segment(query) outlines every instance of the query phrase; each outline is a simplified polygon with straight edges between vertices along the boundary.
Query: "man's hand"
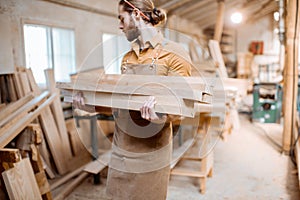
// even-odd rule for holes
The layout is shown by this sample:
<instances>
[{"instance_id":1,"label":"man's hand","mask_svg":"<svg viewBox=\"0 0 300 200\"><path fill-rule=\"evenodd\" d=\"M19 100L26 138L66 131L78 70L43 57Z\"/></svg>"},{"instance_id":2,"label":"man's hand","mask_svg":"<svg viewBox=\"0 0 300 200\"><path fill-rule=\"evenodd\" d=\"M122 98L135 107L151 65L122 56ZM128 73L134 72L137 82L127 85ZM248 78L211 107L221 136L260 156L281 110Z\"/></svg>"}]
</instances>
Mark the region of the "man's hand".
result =
<instances>
[{"instance_id":1,"label":"man's hand","mask_svg":"<svg viewBox=\"0 0 300 200\"><path fill-rule=\"evenodd\" d=\"M167 115L162 115L160 118L157 114L154 109L154 107L156 103L155 97L151 96L144 104L140 109L141 114L142 118L143 118L150 121L154 123L159 123L157 124L164 123L165 123L167 119Z\"/></svg>"},{"instance_id":2,"label":"man's hand","mask_svg":"<svg viewBox=\"0 0 300 200\"><path fill-rule=\"evenodd\" d=\"M77 92L73 97L73 107L76 109L85 110L83 111L91 112L95 112L95 106L87 105L85 104L84 97L82 92Z\"/></svg>"}]
</instances>

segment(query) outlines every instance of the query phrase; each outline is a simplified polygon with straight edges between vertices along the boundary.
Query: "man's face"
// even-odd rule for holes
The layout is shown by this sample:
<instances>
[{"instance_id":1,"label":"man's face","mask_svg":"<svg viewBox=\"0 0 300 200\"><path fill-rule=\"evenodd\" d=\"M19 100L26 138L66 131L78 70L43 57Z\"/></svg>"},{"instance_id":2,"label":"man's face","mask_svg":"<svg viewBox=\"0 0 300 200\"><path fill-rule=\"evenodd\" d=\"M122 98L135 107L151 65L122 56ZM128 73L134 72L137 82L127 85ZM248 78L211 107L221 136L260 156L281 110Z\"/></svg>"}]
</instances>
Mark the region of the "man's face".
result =
<instances>
[{"instance_id":1,"label":"man's face","mask_svg":"<svg viewBox=\"0 0 300 200\"><path fill-rule=\"evenodd\" d=\"M119 26L119 27L124 33L128 41L130 41L130 42L136 39L140 34L140 32L135 24L134 20L132 15L125 11L124 10L122 5L120 5L119 8L119 15L118 17L120 21Z\"/></svg>"}]
</instances>

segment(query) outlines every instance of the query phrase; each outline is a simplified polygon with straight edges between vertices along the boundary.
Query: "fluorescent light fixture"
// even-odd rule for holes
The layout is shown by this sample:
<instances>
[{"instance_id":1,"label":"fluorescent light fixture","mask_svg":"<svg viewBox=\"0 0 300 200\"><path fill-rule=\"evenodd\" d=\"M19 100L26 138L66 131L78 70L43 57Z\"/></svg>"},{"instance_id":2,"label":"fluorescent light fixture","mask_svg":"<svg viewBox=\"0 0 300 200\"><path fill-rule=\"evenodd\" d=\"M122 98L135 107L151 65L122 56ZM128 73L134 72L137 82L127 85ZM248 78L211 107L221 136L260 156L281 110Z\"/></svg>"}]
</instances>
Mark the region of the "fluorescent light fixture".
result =
<instances>
[{"instance_id":1,"label":"fluorescent light fixture","mask_svg":"<svg viewBox=\"0 0 300 200\"><path fill-rule=\"evenodd\" d=\"M232 14L231 17L231 21L236 24L238 24L242 22L243 17L241 13L240 12L236 12Z\"/></svg>"},{"instance_id":2,"label":"fluorescent light fixture","mask_svg":"<svg viewBox=\"0 0 300 200\"><path fill-rule=\"evenodd\" d=\"M273 16L275 21L279 21L279 12L277 11L273 13Z\"/></svg>"}]
</instances>

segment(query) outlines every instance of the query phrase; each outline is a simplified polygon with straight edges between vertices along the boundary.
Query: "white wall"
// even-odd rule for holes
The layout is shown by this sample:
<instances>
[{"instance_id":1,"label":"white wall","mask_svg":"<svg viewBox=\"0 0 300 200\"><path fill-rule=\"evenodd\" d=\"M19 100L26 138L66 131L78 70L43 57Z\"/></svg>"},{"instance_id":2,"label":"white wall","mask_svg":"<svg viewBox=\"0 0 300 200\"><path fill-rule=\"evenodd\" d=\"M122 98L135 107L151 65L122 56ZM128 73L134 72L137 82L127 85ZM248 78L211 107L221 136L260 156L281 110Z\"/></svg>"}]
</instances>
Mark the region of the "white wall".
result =
<instances>
[{"instance_id":1,"label":"white wall","mask_svg":"<svg viewBox=\"0 0 300 200\"><path fill-rule=\"evenodd\" d=\"M25 66L25 59L23 35L23 30L22 28L24 23L34 23L61 27L70 28L75 30L76 56L76 64L77 70L91 69L103 65L103 61L101 44L103 32L115 34L120 34L118 27L118 21L116 17L105 16L94 13L67 7L39 0L0 0L0 74L14 71L14 66ZM271 17L266 17L255 23L246 25L240 25L237 30L238 32L238 52L247 52L251 41L256 40L263 40L265 45L265 52L270 52L273 48L273 26ZM78 3L90 6L93 5L93 8L113 13L117 16L117 8L118 0L65 0L68 1ZM169 23L168 27L180 31L188 31L201 36L203 32L196 25L173 16L169 18Z\"/></svg>"},{"instance_id":2,"label":"white wall","mask_svg":"<svg viewBox=\"0 0 300 200\"><path fill-rule=\"evenodd\" d=\"M14 66L25 66L25 55L24 51L23 26L24 23L32 23L65 28L70 28L75 30L76 56L76 64L77 70L83 65L85 69L98 67L103 65L102 54L102 48L97 48L89 57L87 61L85 61L86 58L95 47L101 43L102 39L102 34L103 32L119 34L117 17L104 16L94 13L76 9L38 0L1 0L0 3L0 58L0 74L14 71ZM113 13L117 16L117 0L97 0L81 1L77 0L78 3L89 3L97 8Z\"/></svg>"},{"instance_id":3,"label":"white wall","mask_svg":"<svg viewBox=\"0 0 300 200\"><path fill-rule=\"evenodd\" d=\"M275 53L274 45L273 20L272 16L267 16L259 20L254 23L242 24L237 28L238 39L237 44L237 48L238 52L247 52L249 48L251 41L255 41L257 40L264 41L264 53Z\"/></svg>"},{"instance_id":4,"label":"white wall","mask_svg":"<svg viewBox=\"0 0 300 200\"><path fill-rule=\"evenodd\" d=\"M1 73L1 72L6 74L7 73L12 73L14 70L13 51L12 46L12 39L10 34L11 32L10 20L10 16L5 14L0 14L0 60L0 75Z\"/></svg>"}]
</instances>

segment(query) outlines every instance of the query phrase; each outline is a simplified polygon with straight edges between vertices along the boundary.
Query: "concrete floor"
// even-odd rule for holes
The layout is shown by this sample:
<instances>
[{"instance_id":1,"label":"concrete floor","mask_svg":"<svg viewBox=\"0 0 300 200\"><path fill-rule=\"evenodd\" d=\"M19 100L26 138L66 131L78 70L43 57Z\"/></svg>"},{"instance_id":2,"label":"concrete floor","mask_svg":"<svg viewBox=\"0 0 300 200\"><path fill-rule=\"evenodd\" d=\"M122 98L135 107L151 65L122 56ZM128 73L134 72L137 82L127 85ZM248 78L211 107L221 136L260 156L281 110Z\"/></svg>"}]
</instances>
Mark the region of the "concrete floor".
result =
<instances>
[{"instance_id":1,"label":"concrete floor","mask_svg":"<svg viewBox=\"0 0 300 200\"><path fill-rule=\"evenodd\" d=\"M249 120L247 115L240 115L241 126L240 130L234 130L232 134L227 136L225 141L219 141L215 147L214 152L214 168L213 177L207 180L207 189L205 194L200 194L198 190L199 184L197 178L192 178L177 176L172 176L170 181L167 200L192 200L211 199L237 200L244 199L273 200L277 199L292 200L299 200L300 196L298 178L296 168L289 157L280 153L280 146L281 140L282 126L275 124L252 124ZM89 177L66 198L68 200L104 200L108 199L105 195L105 185L106 179L102 179L102 184L98 185L93 185L93 178Z\"/></svg>"}]
</instances>

